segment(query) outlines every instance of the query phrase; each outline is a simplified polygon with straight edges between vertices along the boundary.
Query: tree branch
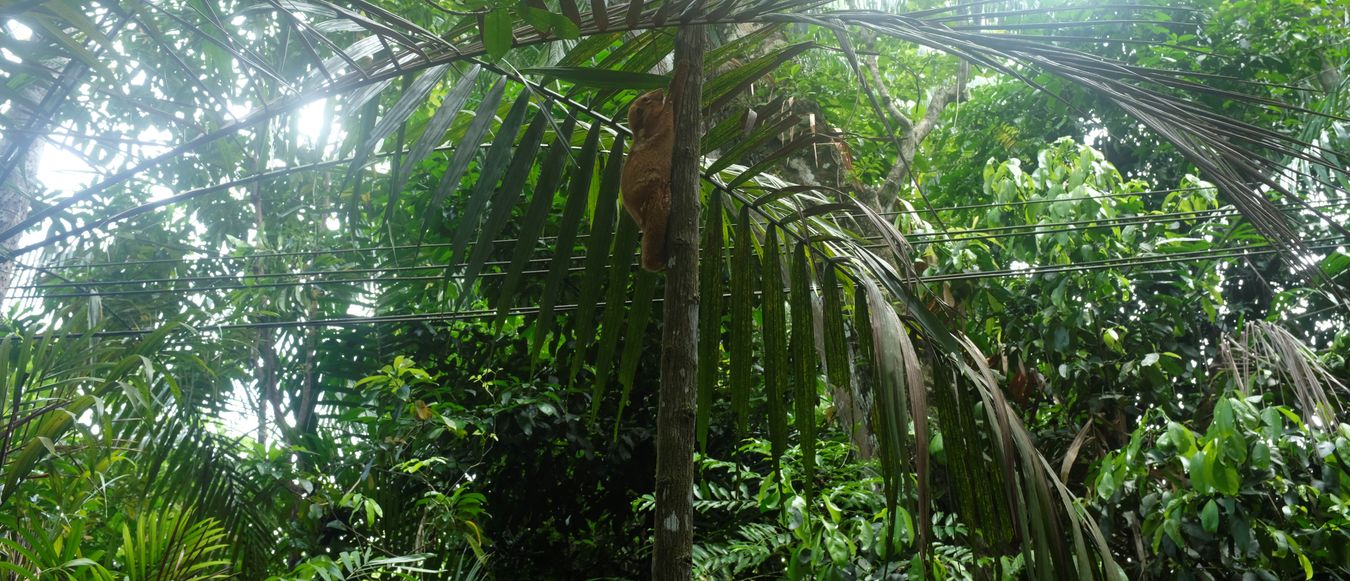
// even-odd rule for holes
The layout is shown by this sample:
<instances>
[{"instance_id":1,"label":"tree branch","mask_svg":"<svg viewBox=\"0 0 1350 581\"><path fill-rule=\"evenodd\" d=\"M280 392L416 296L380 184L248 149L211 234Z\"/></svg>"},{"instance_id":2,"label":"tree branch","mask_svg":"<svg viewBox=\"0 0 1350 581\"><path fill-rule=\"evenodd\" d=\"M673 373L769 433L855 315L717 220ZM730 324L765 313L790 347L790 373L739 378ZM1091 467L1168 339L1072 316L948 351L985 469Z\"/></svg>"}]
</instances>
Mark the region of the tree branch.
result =
<instances>
[{"instance_id":1,"label":"tree branch","mask_svg":"<svg viewBox=\"0 0 1350 581\"><path fill-rule=\"evenodd\" d=\"M964 100L966 93L966 83L969 69L968 64L962 62L955 82L941 88L933 94L922 118L915 123L895 112L900 122L907 130L901 141L897 162L891 169L882 185L882 196L888 199L896 194L916 155L918 147L935 128L942 113L950 104ZM876 83L884 91L878 75ZM896 109L892 103L890 109Z\"/></svg>"}]
</instances>

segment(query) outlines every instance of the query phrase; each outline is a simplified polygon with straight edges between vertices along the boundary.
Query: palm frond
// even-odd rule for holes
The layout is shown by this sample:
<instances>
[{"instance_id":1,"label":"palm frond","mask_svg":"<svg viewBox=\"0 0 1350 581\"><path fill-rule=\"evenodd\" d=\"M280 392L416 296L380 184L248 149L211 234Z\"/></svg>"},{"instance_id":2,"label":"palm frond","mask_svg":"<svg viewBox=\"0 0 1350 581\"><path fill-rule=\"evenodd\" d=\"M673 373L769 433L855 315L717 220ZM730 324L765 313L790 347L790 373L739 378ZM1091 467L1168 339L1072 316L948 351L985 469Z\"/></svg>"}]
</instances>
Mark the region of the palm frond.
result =
<instances>
[{"instance_id":1,"label":"palm frond","mask_svg":"<svg viewBox=\"0 0 1350 581\"><path fill-rule=\"evenodd\" d=\"M1268 387L1267 379L1272 377L1292 391L1298 404L1297 408L1305 415L1305 424L1318 429L1334 429L1339 423L1341 407L1337 404L1350 390L1347 386L1321 364L1312 350L1283 328L1265 321L1250 321L1238 337L1226 336L1221 346L1221 358L1237 388L1243 393L1261 392Z\"/></svg>"}]
</instances>

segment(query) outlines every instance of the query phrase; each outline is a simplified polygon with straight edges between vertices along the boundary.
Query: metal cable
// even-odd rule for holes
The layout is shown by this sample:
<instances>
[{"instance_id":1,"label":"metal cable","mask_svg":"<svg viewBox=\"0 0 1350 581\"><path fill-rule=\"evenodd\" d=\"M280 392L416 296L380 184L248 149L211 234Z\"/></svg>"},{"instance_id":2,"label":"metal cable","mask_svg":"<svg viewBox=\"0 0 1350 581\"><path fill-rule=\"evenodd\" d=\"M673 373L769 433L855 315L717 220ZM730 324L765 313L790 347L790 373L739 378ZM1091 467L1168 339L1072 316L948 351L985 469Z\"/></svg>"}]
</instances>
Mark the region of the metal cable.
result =
<instances>
[{"instance_id":1,"label":"metal cable","mask_svg":"<svg viewBox=\"0 0 1350 581\"><path fill-rule=\"evenodd\" d=\"M264 329L322 327L349 327L353 326L394 323L456 321L480 319L497 316L497 309L478 309L472 310L363 317L344 317L340 318L203 325L192 327L200 332L248 329ZM1229 249L1228 255L1218 254L1198 257L1182 256L1149 257L1151 260L1125 264L1102 265L1085 263L1009 271L995 271L926 277L919 277L924 281L938 281L962 279L995 278L1093 270L1115 266L1125 268L1137 266L1218 258L1271 254L1279 253L1279 249L1262 244L1260 248ZM107 338L143 336L157 330L131 330L96 332L92 336ZM540 307L516 307L507 311L508 316L539 314ZM554 306L553 313L576 311L580 306L576 304ZM1310 249L1338 248L1338 244L1311 245ZM662 302L663 298L655 297L653 303ZM607 306L602 300L595 306ZM630 299L625 305L633 304Z\"/></svg>"},{"instance_id":2,"label":"metal cable","mask_svg":"<svg viewBox=\"0 0 1350 581\"><path fill-rule=\"evenodd\" d=\"M1229 208L1139 215L1113 218L978 228L954 232L920 233L907 235L906 240L918 244L942 241L949 242L983 240L1079 231L1133 225L1147 225L1185 219L1229 217L1240 215L1237 210ZM461 263L452 265L395 266L336 270L317 270L282 273L230 274L152 279L75 281L10 287L14 290L53 288L140 285L172 282L192 282L301 276L320 276L338 274L415 271L437 269L452 270L468 266ZM367 248L342 249L330 251L294 251L244 257L221 257L233 259L286 256L298 256L328 252L355 252L384 249L417 248L416 244ZM1338 200L1337 202L1311 206L1316 209L1347 206L1350 200ZM143 264L165 262L184 262L209 259L162 259L139 262ZM134 264L135 261L90 264L85 267ZM486 267L507 265L510 261L485 261L481 266ZM530 264L551 262L552 256L528 260ZM423 244L422 247L447 247L452 243ZM1277 207L1301 210L1302 206L1286 204ZM518 239L499 239L492 243L510 243ZM1029 231L1007 232L1014 229L1030 229ZM583 255L573 257L573 261L584 259ZM944 241L930 238L948 236ZM966 235L996 232L1002 234ZM73 265L65 265L67 269L80 268ZM453 274L447 274L445 278L458 278ZM875 248L879 245L864 245L865 248ZM237 287L242 288L259 285L254 284Z\"/></svg>"},{"instance_id":3,"label":"metal cable","mask_svg":"<svg viewBox=\"0 0 1350 581\"><path fill-rule=\"evenodd\" d=\"M1164 264L1189 260L1215 259L1267 254L1278 250L1268 243L1233 247L1225 247L1155 256L1116 258L1070 264L979 272L956 273L918 277L918 282L937 282L1002 277L1011 277L1060 272L1083 271L1117 267L1124 268L1141 265ZM54 294L46 295L35 293L9 297L15 299L55 299L128 296L151 294L189 294L216 291L374 283L389 284L408 282L430 282L464 278L463 274L454 273L446 275L328 279L266 283L219 285L195 288L139 289ZM1331 243L1309 246L1309 250L1337 248L1348 240L1341 237L1330 237L1306 241L1310 243ZM508 273L503 272L480 273L478 279L505 277ZM522 271L520 275L546 275L549 269ZM585 266L567 268L568 273L585 271ZM444 267L395 267L402 268L440 269Z\"/></svg>"},{"instance_id":4,"label":"metal cable","mask_svg":"<svg viewBox=\"0 0 1350 581\"><path fill-rule=\"evenodd\" d=\"M259 253L242 256L213 256L198 258L177 258L85 263L67 263L44 266L49 269L77 269L101 267L164 264L183 262L230 261L267 258L388 251L411 250L421 248L442 248L452 246L452 243L425 243L420 245L400 245ZM1022 206L1097 199L1139 196L1207 189L1196 187L1098 195L1080 196L1057 199L1045 199L953 206L935 208L940 211L950 211L1011 206ZM902 210L877 214L883 216L924 213L928 210ZM493 244L517 242L516 238L493 239ZM555 240L555 236L538 237L539 241ZM861 214L847 213L851 217L866 217ZM577 240L587 239L588 235L579 234ZM24 264L23 268L33 268Z\"/></svg>"}]
</instances>

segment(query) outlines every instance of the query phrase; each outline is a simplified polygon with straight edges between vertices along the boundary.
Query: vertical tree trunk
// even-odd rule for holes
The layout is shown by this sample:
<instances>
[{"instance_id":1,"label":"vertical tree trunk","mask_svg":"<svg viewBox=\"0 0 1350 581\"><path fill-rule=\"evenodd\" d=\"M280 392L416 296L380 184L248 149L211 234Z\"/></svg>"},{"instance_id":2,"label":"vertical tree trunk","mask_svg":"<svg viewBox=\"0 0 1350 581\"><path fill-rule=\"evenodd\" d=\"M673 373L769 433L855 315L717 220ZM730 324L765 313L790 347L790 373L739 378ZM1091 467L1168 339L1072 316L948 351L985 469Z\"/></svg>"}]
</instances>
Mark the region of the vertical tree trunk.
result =
<instances>
[{"instance_id":1,"label":"vertical tree trunk","mask_svg":"<svg viewBox=\"0 0 1350 581\"><path fill-rule=\"evenodd\" d=\"M671 180L672 203L667 238L670 259L665 288L662 353L656 440L655 531L652 578L656 580L689 580L692 575L693 508L692 499L696 393L699 293L698 275L700 194L700 139L702 135L702 114L700 100L706 39L702 26L681 26L676 36L674 80L671 89L676 96L675 123L676 131Z\"/></svg>"},{"instance_id":2,"label":"vertical tree trunk","mask_svg":"<svg viewBox=\"0 0 1350 581\"><path fill-rule=\"evenodd\" d=\"M42 148L42 144L35 133L25 134L17 131L0 138L0 164L13 163L8 173L3 173L4 166L0 165L0 232L7 231L26 219L31 207L31 200L36 192L36 176ZM20 235L15 235L0 242L0 247L4 252L0 257L0 297L6 297L13 282L16 265L15 261L6 258L19 246ZM40 115L47 103L47 94L35 84L22 89L23 97L33 103L39 104L36 110L27 110L27 118L22 114L15 115L19 122L15 126L34 132L39 126L31 121L33 116Z\"/></svg>"},{"instance_id":3,"label":"vertical tree trunk","mask_svg":"<svg viewBox=\"0 0 1350 581\"><path fill-rule=\"evenodd\" d=\"M0 186L0 231L8 230L26 218L30 208L30 198L36 190L35 186L37 169L40 152L40 144L34 143L21 152L13 170ZM8 296L16 265L13 260L0 260L0 296ZM15 236L0 242L6 256L18 247L20 236Z\"/></svg>"}]
</instances>

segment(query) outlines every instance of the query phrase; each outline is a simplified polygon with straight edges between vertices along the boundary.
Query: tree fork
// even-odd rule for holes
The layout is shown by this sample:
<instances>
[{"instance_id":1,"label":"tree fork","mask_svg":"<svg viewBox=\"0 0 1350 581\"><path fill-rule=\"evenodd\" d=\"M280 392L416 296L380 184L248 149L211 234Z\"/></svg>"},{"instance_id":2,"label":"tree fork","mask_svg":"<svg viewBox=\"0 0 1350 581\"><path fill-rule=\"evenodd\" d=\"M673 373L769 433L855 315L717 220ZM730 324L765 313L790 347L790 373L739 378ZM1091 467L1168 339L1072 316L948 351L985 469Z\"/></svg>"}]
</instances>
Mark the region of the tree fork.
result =
<instances>
[{"instance_id":1,"label":"tree fork","mask_svg":"<svg viewBox=\"0 0 1350 581\"><path fill-rule=\"evenodd\" d=\"M700 143L702 132L701 94L706 36L702 26L681 26L677 31L671 92L675 97L674 124L676 128L671 180L671 207L667 233L668 265L664 306L662 351L656 441L655 513L652 576L653 580L690 580L692 573L693 508L692 501L695 422L699 304L699 287Z\"/></svg>"}]
</instances>

